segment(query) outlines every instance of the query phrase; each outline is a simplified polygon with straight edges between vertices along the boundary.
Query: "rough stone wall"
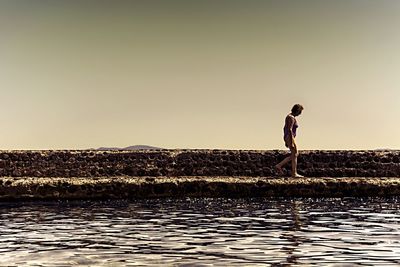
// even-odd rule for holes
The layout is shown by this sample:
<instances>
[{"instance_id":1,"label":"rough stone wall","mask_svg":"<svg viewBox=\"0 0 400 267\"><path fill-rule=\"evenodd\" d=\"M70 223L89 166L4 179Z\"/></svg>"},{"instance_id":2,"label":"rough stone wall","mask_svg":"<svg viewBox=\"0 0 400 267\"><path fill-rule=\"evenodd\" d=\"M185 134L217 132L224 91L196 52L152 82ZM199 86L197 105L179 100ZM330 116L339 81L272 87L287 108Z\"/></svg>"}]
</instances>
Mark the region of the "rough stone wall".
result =
<instances>
[{"instance_id":1,"label":"rough stone wall","mask_svg":"<svg viewBox=\"0 0 400 267\"><path fill-rule=\"evenodd\" d=\"M267 176L275 176L274 165L287 156L288 152L277 150L166 150L144 151L117 151L57 150L55 151L0 151L0 176L7 177L100 177L123 176L248 176L254 177ZM301 151L298 160L298 166L299 172L309 177L400 177L400 151L317 151ZM289 175L290 163L285 168Z\"/></svg>"},{"instance_id":2,"label":"rough stone wall","mask_svg":"<svg viewBox=\"0 0 400 267\"><path fill-rule=\"evenodd\" d=\"M294 179L290 177L271 178L263 177L205 177L188 176L184 177L104 177L65 178L53 177L48 178L30 177L0 177L0 200L29 200L40 199L44 200L71 199L121 199L179 197L303 197L382 197L400 196L400 178L390 177L375 178L371 177L331 178L306 178Z\"/></svg>"}]
</instances>

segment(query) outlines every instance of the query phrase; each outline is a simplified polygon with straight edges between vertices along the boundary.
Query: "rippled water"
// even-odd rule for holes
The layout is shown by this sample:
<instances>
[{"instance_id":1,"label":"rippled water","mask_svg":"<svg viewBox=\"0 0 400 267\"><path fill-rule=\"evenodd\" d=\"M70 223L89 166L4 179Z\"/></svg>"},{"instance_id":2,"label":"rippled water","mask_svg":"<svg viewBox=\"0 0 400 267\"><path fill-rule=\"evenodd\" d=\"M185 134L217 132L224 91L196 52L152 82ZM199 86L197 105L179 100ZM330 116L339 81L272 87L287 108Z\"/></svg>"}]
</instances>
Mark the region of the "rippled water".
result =
<instances>
[{"instance_id":1,"label":"rippled water","mask_svg":"<svg viewBox=\"0 0 400 267\"><path fill-rule=\"evenodd\" d=\"M400 199L368 199L347 198L343 199L179 199L98 202L58 202L0 203L0 266L144 266L298 266L303 265L330 266L353 266L358 265L377 266L400 266Z\"/></svg>"}]
</instances>

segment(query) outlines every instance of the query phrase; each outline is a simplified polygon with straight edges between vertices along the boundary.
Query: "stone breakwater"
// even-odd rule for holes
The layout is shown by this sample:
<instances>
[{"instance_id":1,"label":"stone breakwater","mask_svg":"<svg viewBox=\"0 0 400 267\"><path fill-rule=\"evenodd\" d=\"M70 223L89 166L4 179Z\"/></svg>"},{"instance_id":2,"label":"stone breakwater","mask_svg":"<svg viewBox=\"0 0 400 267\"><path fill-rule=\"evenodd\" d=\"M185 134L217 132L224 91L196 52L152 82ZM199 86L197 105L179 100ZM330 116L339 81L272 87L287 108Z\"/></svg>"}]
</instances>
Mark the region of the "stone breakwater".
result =
<instances>
[{"instance_id":1,"label":"stone breakwater","mask_svg":"<svg viewBox=\"0 0 400 267\"><path fill-rule=\"evenodd\" d=\"M0 199L79 199L169 197L250 197L265 196L323 197L360 196L400 196L400 151L300 151L298 170L308 178L300 179L277 177L273 166L287 156L288 152L276 150L163 150L139 151L120 151L60 150L58 151L0 151ZM287 165L284 176L288 176L290 165Z\"/></svg>"},{"instance_id":2,"label":"stone breakwater","mask_svg":"<svg viewBox=\"0 0 400 267\"><path fill-rule=\"evenodd\" d=\"M148 176L156 177L161 176L177 177L182 176L232 176L265 177L275 176L274 165L288 155L287 151L273 150L167 150L145 151L92 151L80 150L76 151L66 150L60 151L0 151L0 177L104 177L127 176L135 177ZM400 151L314 151L301 151L298 160L298 171L309 177L400 177ZM287 165L285 171L288 176L290 165Z\"/></svg>"},{"instance_id":3,"label":"stone breakwater","mask_svg":"<svg viewBox=\"0 0 400 267\"><path fill-rule=\"evenodd\" d=\"M285 177L278 178L258 177L201 177L191 176L189 177L109 177L87 178L47 178L27 177L23 178L7 177L0 178L0 200L24 200L35 199L46 200L69 199L117 199L180 197L309 197L363 197L370 196L381 197L400 196L400 178L389 177L385 178L368 177L324 178L291 178Z\"/></svg>"}]
</instances>

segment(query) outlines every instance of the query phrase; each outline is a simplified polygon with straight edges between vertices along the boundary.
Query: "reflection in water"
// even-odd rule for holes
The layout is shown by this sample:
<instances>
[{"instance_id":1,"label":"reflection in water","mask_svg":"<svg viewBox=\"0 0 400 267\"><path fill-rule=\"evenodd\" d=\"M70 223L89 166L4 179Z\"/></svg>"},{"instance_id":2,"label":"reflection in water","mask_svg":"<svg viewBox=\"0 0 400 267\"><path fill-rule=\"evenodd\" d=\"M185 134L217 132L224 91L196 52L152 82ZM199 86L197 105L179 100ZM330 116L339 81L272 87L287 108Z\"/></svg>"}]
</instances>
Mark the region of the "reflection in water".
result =
<instances>
[{"instance_id":1,"label":"reflection in water","mask_svg":"<svg viewBox=\"0 0 400 267\"><path fill-rule=\"evenodd\" d=\"M291 205L290 208L290 213L292 220L293 224L292 228L288 231L282 232L281 238L283 239L287 239L290 243L290 245L282 248L282 250L286 251L287 257L286 261L287 265L295 265L297 262L297 257L299 256L294 255L295 250L301 243L301 237L296 234L296 232L300 231L301 227L301 222L299 214L299 205L301 205L301 201L293 200Z\"/></svg>"},{"instance_id":2,"label":"reflection in water","mask_svg":"<svg viewBox=\"0 0 400 267\"><path fill-rule=\"evenodd\" d=\"M362 199L356 198L334 199L172 199L96 202L60 202L4 203L0 205L0 266L141 266L145 265L158 266L181 265L212 266L276 266L325 265L342 266L346 264L355 265L400 265L400 204L397 199Z\"/></svg>"}]
</instances>

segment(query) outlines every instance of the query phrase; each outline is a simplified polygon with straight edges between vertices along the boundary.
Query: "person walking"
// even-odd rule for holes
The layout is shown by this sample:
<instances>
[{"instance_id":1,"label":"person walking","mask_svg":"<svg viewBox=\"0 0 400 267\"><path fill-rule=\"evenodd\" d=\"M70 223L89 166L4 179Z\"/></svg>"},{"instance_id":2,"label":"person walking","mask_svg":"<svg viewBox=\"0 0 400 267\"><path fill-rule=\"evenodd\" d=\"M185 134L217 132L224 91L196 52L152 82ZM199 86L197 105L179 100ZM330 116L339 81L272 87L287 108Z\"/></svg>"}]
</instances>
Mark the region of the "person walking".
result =
<instances>
[{"instance_id":1,"label":"person walking","mask_svg":"<svg viewBox=\"0 0 400 267\"><path fill-rule=\"evenodd\" d=\"M287 163L291 161L292 166L291 177L305 177L297 173L297 159L299 154L295 140L296 135L296 131L298 127L297 121L295 117L299 116L302 112L304 108L299 104L295 104L292 108L290 113L286 116L285 120L285 124L283 129L284 131L284 138L285 146L290 149L291 154L275 166L276 170L281 174L283 173L282 167Z\"/></svg>"}]
</instances>

